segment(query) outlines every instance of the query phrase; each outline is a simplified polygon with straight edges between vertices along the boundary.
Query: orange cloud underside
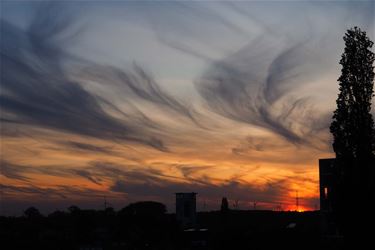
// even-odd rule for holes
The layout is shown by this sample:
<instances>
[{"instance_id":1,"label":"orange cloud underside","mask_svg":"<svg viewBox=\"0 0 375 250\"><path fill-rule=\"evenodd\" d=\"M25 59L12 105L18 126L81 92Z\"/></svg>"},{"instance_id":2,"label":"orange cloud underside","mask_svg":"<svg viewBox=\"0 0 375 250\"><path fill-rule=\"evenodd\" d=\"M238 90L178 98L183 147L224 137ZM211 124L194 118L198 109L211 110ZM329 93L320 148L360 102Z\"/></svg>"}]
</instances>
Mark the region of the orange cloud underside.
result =
<instances>
[{"instance_id":1,"label":"orange cloud underside","mask_svg":"<svg viewBox=\"0 0 375 250\"><path fill-rule=\"evenodd\" d=\"M1 145L2 161L9 165L7 170L2 172L2 184L19 188L12 190L5 190L4 194L6 198L21 200L29 197L40 198L44 194L21 189L33 187L51 194L49 199L87 199L87 193L80 194L80 189L122 200L125 204L128 200L146 199L151 197L165 201L169 199L162 194L143 195L138 192L134 195L131 188L128 193L126 188L120 192L112 187L119 181L142 188L151 185L165 187L171 186L187 187L192 191L200 192L199 199L212 201L219 200L220 193L204 192L211 187L220 189L227 198L240 200L245 208L252 208L252 202L257 201L260 207L272 209L280 205L284 210L296 210L295 199L297 190L300 203L300 210L317 209L318 183L317 159L329 155L307 148L298 148L290 146L269 150L257 149L238 144L237 138L230 137L226 138L211 136L210 141L204 140L198 136L187 136L187 140L194 142L195 146L179 144L167 153L134 143L116 143L43 130L39 130L37 139L31 136L13 137L3 137ZM77 191L69 191L66 187L70 187ZM173 203L173 192L170 199ZM95 145L93 148L86 145ZM119 174L107 174L115 172Z\"/></svg>"}]
</instances>

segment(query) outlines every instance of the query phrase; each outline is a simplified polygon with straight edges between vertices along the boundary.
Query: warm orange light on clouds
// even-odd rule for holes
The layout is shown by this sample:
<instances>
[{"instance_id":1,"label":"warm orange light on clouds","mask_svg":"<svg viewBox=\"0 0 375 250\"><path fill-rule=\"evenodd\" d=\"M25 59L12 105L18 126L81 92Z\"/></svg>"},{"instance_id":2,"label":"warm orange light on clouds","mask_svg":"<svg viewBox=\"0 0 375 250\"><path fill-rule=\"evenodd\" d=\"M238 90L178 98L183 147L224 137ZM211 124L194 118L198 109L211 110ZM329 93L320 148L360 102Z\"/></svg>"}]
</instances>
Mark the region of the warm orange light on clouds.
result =
<instances>
[{"instance_id":1,"label":"warm orange light on clouds","mask_svg":"<svg viewBox=\"0 0 375 250\"><path fill-rule=\"evenodd\" d=\"M181 143L166 152L134 143L118 143L87 137L82 137L40 129L33 135L2 137L2 191L5 198L18 201L40 200L44 202L57 200L68 202L73 199L81 205L86 199L100 207L104 195L119 207L133 201L153 199L165 202L173 212L173 193L179 191L198 191L198 209L216 209L223 195L233 201L238 200L242 209L253 209L253 202L257 202L258 209L276 209L279 205L286 210L294 210L295 190L299 191L301 206L306 210L317 209L318 181L316 159L328 155L310 148L304 149L287 145L273 150L258 150L245 146L246 140L240 145L223 131L219 131L226 140L214 135L210 138L206 133L203 139L197 134L181 134L178 139L192 142L185 145ZM233 148L241 148L242 152L233 152ZM207 205L203 208L203 202ZM193 142L196 146L192 147Z\"/></svg>"}]
</instances>

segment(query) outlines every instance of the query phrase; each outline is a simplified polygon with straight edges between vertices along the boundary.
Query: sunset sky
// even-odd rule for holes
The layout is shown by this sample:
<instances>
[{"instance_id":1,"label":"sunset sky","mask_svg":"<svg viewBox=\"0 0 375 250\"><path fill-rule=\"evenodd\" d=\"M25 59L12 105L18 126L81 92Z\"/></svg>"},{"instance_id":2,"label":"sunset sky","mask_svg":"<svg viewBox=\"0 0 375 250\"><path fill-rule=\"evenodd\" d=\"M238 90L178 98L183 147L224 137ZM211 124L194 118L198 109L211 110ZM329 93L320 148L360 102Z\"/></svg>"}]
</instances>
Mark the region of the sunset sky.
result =
<instances>
[{"instance_id":1,"label":"sunset sky","mask_svg":"<svg viewBox=\"0 0 375 250\"><path fill-rule=\"evenodd\" d=\"M198 192L197 210L219 209L222 196L226 196L232 205L237 199L241 209L252 209L255 200L259 209L273 209L281 204L283 210L295 210L295 199L297 190L301 209L319 209L318 159L332 157L331 137L328 129L338 92L339 62L344 45L342 38L347 28L357 26L366 31L372 41L375 37L375 1L255 1L243 2L223 1L91 1L41 2L1 1L1 90L0 94L1 128L1 214L18 215L27 207L34 206L46 213L58 209L64 209L73 204L83 208L103 208L104 199L118 209L138 200L153 200L165 203L169 212L174 212L174 192Z\"/></svg>"}]
</instances>

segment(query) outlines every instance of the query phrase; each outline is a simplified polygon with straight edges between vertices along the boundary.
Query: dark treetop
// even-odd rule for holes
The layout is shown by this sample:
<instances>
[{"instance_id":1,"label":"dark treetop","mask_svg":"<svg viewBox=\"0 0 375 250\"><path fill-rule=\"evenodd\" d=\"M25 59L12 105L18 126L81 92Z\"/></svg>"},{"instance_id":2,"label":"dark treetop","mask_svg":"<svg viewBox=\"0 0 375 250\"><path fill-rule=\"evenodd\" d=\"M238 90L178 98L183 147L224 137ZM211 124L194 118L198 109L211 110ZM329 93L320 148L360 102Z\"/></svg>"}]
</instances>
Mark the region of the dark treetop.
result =
<instances>
[{"instance_id":1,"label":"dark treetop","mask_svg":"<svg viewBox=\"0 0 375 250\"><path fill-rule=\"evenodd\" d=\"M338 159L344 158L347 159L362 159L371 156L375 151L375 135L374 122L370 112L371 108L371 101L373 94L374 66L373 68L374 57L374 53L370 50L373 44L366 35L367 34L356 27L353 29L348 30L344 37L345 45L345 50L340 61L342 66L341 75L338 80L340 85L336 111L334 112L333 121L330 128L334 138L333 148Z\"/></svg>"}]
</instances>

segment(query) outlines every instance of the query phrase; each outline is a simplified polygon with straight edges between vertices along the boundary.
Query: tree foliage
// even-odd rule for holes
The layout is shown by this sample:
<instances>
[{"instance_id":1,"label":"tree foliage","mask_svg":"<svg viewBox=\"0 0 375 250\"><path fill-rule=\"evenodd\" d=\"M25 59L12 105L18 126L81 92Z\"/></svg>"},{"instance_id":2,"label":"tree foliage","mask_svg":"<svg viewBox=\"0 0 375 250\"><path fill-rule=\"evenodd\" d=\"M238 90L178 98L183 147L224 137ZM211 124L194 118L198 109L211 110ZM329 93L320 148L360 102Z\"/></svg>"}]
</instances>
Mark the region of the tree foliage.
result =
<instances>
[{"instance_id":1,"label":"tree foliage","mask_svg":"<svg viewBox=\"0 0 375 250\"><path fill-rule=\"evenodd\" d=\"M373 44L367 36L365 32L356 27L353 29L348 30L344 37L345 45L345 49L340 62L342 66L341 75L338 80L339 81L340 91L337 101L337 106L330 129L334 137L333 148L336 154L337 159L343 159L351 161L361 161L374 155L375 149L375 135L374 122L371 113L371 100L373 96L373 91L374 69L373 65L374 59L374 53L370 50Z\"/></svg>"},{"instance_id":2,"label":"tree foliage","mask_svg":"<svg viewBox=\"0 0 375 250\"><path fill-rule=\"evenodd\" d=\"M37 218L42 217L42 216L38 209L34 207L31 207L27 208L24 212L25 217L28 218Z\"/></svg>"},{"instance_id":3,"label":"tree foliage","mask_svg":"<svg viewBox=\"0 0 375 250\"><path fill-rule=\"evenodd\" d=\"M120 211L120 214L127 215L139 215L146 216L144 215L151 216L161 216L165 214L167 210L165 205L161 203L152 201L142 201L134 203L133 203L124 208Z\"/></svg>"}]
</instances>

